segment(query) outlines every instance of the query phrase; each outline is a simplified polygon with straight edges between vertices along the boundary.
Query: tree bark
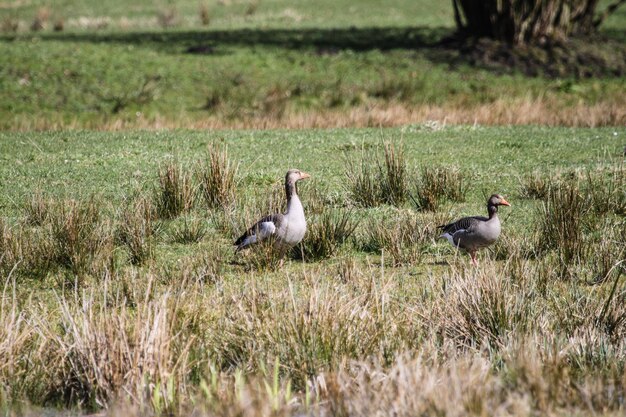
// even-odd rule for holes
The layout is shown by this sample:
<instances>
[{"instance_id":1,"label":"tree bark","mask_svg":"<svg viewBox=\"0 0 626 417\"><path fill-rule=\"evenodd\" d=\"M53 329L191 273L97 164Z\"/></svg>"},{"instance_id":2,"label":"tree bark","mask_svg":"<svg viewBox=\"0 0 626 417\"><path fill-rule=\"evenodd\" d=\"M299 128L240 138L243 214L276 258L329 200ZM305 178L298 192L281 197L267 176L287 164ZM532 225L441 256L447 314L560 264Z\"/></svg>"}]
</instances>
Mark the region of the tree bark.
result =
<instances>
[{"instance_id":1,"label":"tree bark","mask_svg":"<svg viewBox=\"0 0 626 417\"><path fill-rule=\"evenodd\" d=\"M548 38L561 38L576 34L588 34L593 32L610 14L615 12L626 0L617 0L609 6L600 14L596 13L599 0L452 0L457 28L461 36L476 37L488 37L514 44L533 43Z\"/></svg>"}]
</instances>

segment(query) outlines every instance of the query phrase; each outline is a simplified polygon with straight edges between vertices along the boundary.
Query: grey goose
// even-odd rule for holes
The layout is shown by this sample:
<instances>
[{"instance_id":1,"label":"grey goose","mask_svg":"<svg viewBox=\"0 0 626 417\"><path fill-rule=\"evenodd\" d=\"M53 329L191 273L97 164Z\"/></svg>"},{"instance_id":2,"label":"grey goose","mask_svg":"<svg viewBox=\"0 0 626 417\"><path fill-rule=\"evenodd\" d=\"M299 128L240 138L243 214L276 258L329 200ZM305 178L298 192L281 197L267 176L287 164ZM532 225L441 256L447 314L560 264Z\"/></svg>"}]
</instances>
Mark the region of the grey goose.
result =
<instances>
[{"instance_id":1,"label":"grey goose","mask_svg":"<svg viewBox=\"0 0 626 417\"><path fill-rule=\"evenodd\" d=\"M465 217L446 225L438 226L444 232L439 238L444 238L455 247L465 250L470 254L473 264L478 265L476 258L476 251L489 246L495 243L501 232L501 224L497 214L499 205L511 206L500 194L494 194L487 200L487 205L488 217L479 216Z\"/></svg>"},{"instance_id":2,"label":"grey goose","mask_svg":"<svg viewBox=\"0 0 626 417\"><path fill-rule=\"evenodd\" d=\"M259 220L234 242L236 246L236 253L253 245L272 238L274 242L275 247L280 250L281 255L287 252L287 250L301 242L306 232L306 221L303 206L298 196L296 183L301 180L310 178L310 175L297 169L290 169L285 176L285 189L287 200L287 205L285 213L277 213L268 215Z\"/></svg>"}]
</instances>

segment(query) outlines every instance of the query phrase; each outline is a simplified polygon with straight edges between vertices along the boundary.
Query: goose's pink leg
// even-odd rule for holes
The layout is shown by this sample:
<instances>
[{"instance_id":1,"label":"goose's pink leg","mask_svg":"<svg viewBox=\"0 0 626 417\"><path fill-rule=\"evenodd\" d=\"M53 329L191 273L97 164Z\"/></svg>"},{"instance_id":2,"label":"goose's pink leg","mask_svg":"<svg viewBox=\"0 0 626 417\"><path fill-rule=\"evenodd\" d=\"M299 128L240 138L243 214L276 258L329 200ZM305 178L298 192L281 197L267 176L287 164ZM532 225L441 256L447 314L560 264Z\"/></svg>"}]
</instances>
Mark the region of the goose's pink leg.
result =
<instances>
[{"instance_id":1,"label":"goose's pink leg","mask_svg":"<svg viewBox=\"0 0 626 417\"><path fill-rule=\"evenodd\" d=\"M476 258L476 253L474 252L470 252L471 260L473 265L477 267L478 266L478 262Z\"/></svg>"}]
</instances>

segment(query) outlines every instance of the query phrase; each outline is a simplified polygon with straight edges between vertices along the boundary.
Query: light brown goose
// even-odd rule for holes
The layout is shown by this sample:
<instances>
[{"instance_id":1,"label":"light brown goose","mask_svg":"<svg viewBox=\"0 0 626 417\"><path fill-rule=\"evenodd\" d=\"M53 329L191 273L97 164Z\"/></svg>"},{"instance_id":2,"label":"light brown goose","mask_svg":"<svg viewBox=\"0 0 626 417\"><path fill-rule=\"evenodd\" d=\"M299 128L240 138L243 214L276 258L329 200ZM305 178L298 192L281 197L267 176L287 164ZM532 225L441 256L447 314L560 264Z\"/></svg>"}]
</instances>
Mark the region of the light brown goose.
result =
<instances>
[{"instance_id":1,"label":"light brown goose","mask_svg":"<svg viewBox=\"0 0 626 417\"><path fill-rule=\"evenodd\" d=\"M292 169L287 172L285 179L285 189L287 200L287 207L285 212L272 214L265 216L256 223L234 242L236 246L236 252L271 238L275 238L274 245L284 254L292 247L298 244L303 238L306 232L306 221L303 206L298 196L296 183L300 180L310 178L310 175L299 170Z\"/></svg>"},{"instance_id":2,"label":"light brown goose","mask_svg":"<svg viewBox=\"0 0 626 417\"><path fill-rule=\"evenodd\" d=\"M456 247L466 251L470 254L473 265L478 265L476 258L476 251L489 246L495 243L501 232L501 224L497 214L499 205L511 206L500 194L494 194L487 200L487 209L489 217L477 216L462 218L446 225L438 226L445 232L439 237L447 239L449 243Z\"/></svg>"}]
</instances>

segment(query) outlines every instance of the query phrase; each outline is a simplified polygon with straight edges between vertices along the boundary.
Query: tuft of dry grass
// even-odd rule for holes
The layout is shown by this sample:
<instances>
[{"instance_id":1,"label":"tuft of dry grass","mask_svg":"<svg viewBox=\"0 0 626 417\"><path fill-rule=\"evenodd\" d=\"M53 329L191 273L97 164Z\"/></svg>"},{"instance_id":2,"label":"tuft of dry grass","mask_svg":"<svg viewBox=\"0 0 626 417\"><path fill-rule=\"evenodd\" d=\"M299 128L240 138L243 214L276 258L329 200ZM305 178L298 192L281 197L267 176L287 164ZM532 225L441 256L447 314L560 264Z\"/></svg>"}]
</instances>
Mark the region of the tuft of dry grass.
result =
<instances>
[{"instance_id":1,"label":"tuft of dry grass","mask_svg":"<svg viewBox=\"0 0 626 417\"><path fill-rule=\"evenodd\" d=\"M186 327L186 323L177 321L180 300L166 292L153 298L146 294L145 300L133 311L121 300L107 293L97 294L92 293L83 297L62 297L57 300L57 307L60 312L59 323L66 331L58 334L44 322L45 318L35 320L41 337L46 339L50 347L58 353L59 362L53 368L58 374L56 390L61 397L89 408L105 406L122 392L128 393L140 407L154 409L157 414L176 411L178 394L186 391L182 376L187 372L189 350L192 339L186 342L180 339L178 329Z\"/></svg>"},{"instance_id":2,"label":"tuft of dry grass","mask_svg":"<svg viewBox=\"0 0 626 417\"><path fill-rule=\"evenodd\" d=\"M479 270L461 271L446 278L446 301L441 307L441 331L449 338L460 346L470 346L477 347L484 343L494 346L504 344L508 337L517 333L522 335L533 322L532 299L532 287L529 282L524 282L527 286L523 288L517 283L513 282L495 268L487 266Z\"/></svg>"},{"instance_id":3,"label":"tuft of dry grass","mask_svg":"<svg viewBox=\"0 0 626 417\"><path fill-rule=\"evenodd\" d=\"M587 200L581 191L579 182L575 178L560 182L550 189L546 199L542 202L537 213L538 223L538 240L537 245L540 252L552 249L556 249L556 255L559 261L562 277L572 277L572 266L580 264L589 254L589 245L586 244L584 231L590 207Z\"/></svg>"},{"instance_id":4,"label":"tuft of dry grass","mask_svg":"<svg viewBox=\"0 0 626 417\"><path fill-rule=\"evenodd\" d=\"M50 11L46 6L38 8L35 16L31 24L30 29L33 31L39 31L45 29L50 18Z\"/></svg>"},{"instance_id":5,"label":"tuft of dry grass","mask_svg":"<svg viewBox=\"0 0 626 417\"><path fill-rule=\"evenodd\" d=\"M176 224L171 232L172 241L176 243L187 244L200 242L205 237L208 231L204 219L192 218L188 216L184 216L183 221Z\"/></svg>"},{"instance_id":6,"label":"tuft of dry grass","mask_svg":"<svg viewBox=\"0 0 626 417\"><path fill-rule=\"evenodd\" d=\"M118 243L124 246L128 252L131 264L138 265L143 263L152 257L154 249L154 239L160 228L160 225L157 220L157 214L156 209L150 199L144 196L140 196L133 201L127 202L121 213L117 233L117 237Z\"/></svg>"},{"instance_id":7,"label":"tuft of dry grass","mask_svg":"<svg viewBox=\"0 0 626 417\"><path fill-rule=\"evenodd\" d=\"M385 203L400 207L405 202L408 194L406 157L403 149L400 145L397 149L393 143L386 143L383 145L384 153L384 166L380 168L381 190L382 198Z\"/></svg>"},{"instance_id":8,"label":"tuft of dry grass","mask_svg":"<svg viewBox=\"0 0 626 417\"><path fill-rule=\"evenodd\" d=\"M15 273L27 274L36 277L43 277L54 268L56 248L54 243L49 234L49 230L11 227L6 221L0 219L0 269L3 273L8 274L15 269Z\"/></svg>"},{"instance_id":9,"label":"tuft of dry grass","mask_svg":"<svg viewBox=\"0 0 626 417\"><path fill-rule=\"evenodd\" d=\"M176 217L182 213L187 212L192 208L195 200L196 193L192 183L192 178L191 174L183 170L182 166L175 162L168 162L159 172L159 185L155 192L154 198L158 215L162 218L171 219Z\"/></svg>"},{"instance_id":10,"label":"tuft of dry grass","mask_svg":"<svg viewBox=\"0 0 626 417\"><path fill-rule=\"evenodd\" d=\"M591 282L600 283L610 279L614 275L618 275L626 271L626 265L623 263L626 258L626 221L614 221L610 219L606 219L598 229L599 240L591 243L590 255L588 259L593 274Z\"/></svg>"},{"instance_id":11,"label":"tuft of dry grass","mask_svg":"<svg viewBox=\"0 0 626 417\"><path fill-rule=\"evenodd\" d=\"M417 210L424 211L436 211L444 197L454 201L464 201L469 182L465 180L464 175L458 168L452 167L428 166L424 165L421 169L420 175L415 181L414 193L410 196Z\"/></svg>"},{"instance_id":12,"label":"tuft of dry grass","mask_svg":"<svg viewBox=\"0 0 626 417\"><path fill-rule=\"evenodd\" d=\"M93 197L86 201L67 200L55 205L49 216L51 229L51 237L54 247L54 262L60 266L67 268L78 277L88 273L93 273L112 265L114 244L110 222L102 219L98 201Z\"/></svg>"},{"instance_id":13,"label":"tuft of dry grass","mask_svg":"<svg viewBox=\"0 0 626 417\"><path fill-rule=\"evenodd\" d=\"M403 210L397 212L393 215L378 221L372 221L365 225L365 235L361 244L364 250L369 251L381 252L385 256L390 257L394 266L413 264L419 263L423 258L425 251L425 245L430 242L433 231L432 226L425 223L412 212Z\"/></svg>"},{"instance_id":14,"label":"tuft of dry grass","mask_svg":"<svg viewBox=\"0 0 626 417\"><path fill-rule=\"evenodd\" d=\"M200 21L203 26L207 26L210 24L211 20L211 16L209 7L207 3L206 2L202 2L199 6L198 12Z\"/></svg>"},{"instance_id":15,"label":"tuft of dry grass","mask_svg":"<svg viewBox=\"0 0 626 417\"><path fill-rule=\"evenodd\" d=\"M234 203L236 196L236 179L238 168L238 164L233 163L228 157L227 147L216 144L209 145L208 154L206 160L197 167L197 175L200 181L200 186L202 195L209 208L226 207Z\"/></svg>"},{"instance_id":16,"label":"tuft of dry grass","mask_svg":"<svg viewBox=\"0 0 626 417\"><path fill-rule=\"evenodd\" d=\"M19 20L11 16L7 15L2 18L2 20L0 23L0 31L3 33L15 33L18 31L19 27Z\"/></svg>"},{"instance_id":17,"label":"tuft of dry grass","mask_svg":"<svg viewBox=\"0 0 626 417\"><path fill-rule=\"evenodd\" d=\"M42 192L39 190L34 192L24 206L24 214L25 218L24 220L27 225L34 226L41 226L45 224L48 218L51 208L51 201L44 196Z\"/></svg>"},{"instance_id":18,"label":"tuft of dry grass","mask_svg":"<svg viewBox=\"0 0 626 417\"><path fill-rule=\"evenodd\" d=\"M348 181L349 192L352 200L357 204L363 207L374 207L384 203L381 196L379 179L376 168L366 161L370 158L363 155L358 162L346 158L346 174Z\"/></svg>"},{"instance_id":19,"label":"tuft of dry grass","mask_svg":"<svg viewBox=\"0 0 626 417\"><path fill-rule=\"evenodd\" d=\"M305 260L309 261L332 257L337 254L339 249L350 237L354 232L359 223L354 220L353 212L343 209L326 209L322 214L312 218L308 221L309 225L307 234L300 247L294 248L296 252L300 252Z\"/></svg>"},{"instance_id":20,"label":"tuft of dry grass","mask_svg":"<svg viewBox=\"0 0 626 417\"><path fill-rule=\"evenodd\" d=\"M400 207L406 200L408 192L407 177L407 165L403 149L401 147L397 148L393 143L383 143L383 163L380 162L378 155L363 153L357 162L346 156L346 173L350 194L354 202L363 207L373 207L383 204L388 204Z\"/></svg>"},{"instance_id":21,"label":"tuft of dry grass","mask_svg":"<svg viewBox=\"0 0 626 417\"><path fill-rule=\"evenodd\" d=\"M536 171L525 174L520 180L520 196L524 198L544 200L548 195L550 189L558 179L552 176L548 176Z\"/></svg>"},{"instance_id":22,"label":"tuft of dry grass","mask_svg":"<svg viewBox=\"0 0 626 417\"><path fill-rule=\"evenodd\" d=\"M249 1L244 11L245 16L250 16L254 15L257 11L260 4L260 0L249 0Z\"/></svg>"},{"instance_id":23,"label":"tuft of dry grass","mask_svg":"<svg viewBox=\"0 0 626 417\"><path fill-rule=\"evenodd\" d=\"M626 216L626 166L623 161L618 166L612 166L606 170L601 170L598 172L587 171L582 185L589 196L591 205L595 213L599 215L605 215L609 213L613 213L619 216Z\"/></svg>"}]
</instances>

